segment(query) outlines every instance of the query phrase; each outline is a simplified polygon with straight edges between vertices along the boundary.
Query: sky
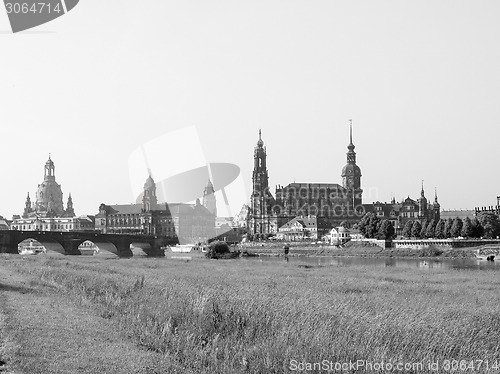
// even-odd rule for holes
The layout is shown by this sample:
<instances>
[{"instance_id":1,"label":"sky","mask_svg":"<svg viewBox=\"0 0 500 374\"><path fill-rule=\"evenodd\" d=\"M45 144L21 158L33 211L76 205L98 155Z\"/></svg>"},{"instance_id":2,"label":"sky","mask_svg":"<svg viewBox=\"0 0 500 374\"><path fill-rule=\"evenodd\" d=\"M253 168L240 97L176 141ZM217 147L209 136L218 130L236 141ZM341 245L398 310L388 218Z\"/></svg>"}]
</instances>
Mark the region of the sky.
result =
<instances>
[{"instance_id":1,"label":"sky","mask_svg":"<svg viewBox=\"0 0 500 374\"><path fill-rule=\"evenodd\" d=\"M0 73L0 152L3 178L0 187L0 215L9 218L23 211L26 194L35 195L49 152L56 166L56 180L62 187L65 202L71 192L77 215L96 214L100 203L121 204L135 202L129 160L133 152L156 139L166 139L164 147L169 148L169 133L195 127L199 142L186 142L175 155L166 151L165 165L174 165L190 158L195 147L208 163L227 163L239 166L247 197L250 197L253 154L260 128L267 149L270 186L283 185L293 182L340 183L349 140L349 119L353 120L353 138L362 175L363 203L419 197L423 179L427 198L433 199L436 187L442 209L466 209L495 204L500 191L497 167L500 135L500 1L342 1L328 0L178 1L82 0L71 12L53 21L22 33L12 34L6 12L0 12L0 45L3 49Z\"/></svg>"}]
</instances>

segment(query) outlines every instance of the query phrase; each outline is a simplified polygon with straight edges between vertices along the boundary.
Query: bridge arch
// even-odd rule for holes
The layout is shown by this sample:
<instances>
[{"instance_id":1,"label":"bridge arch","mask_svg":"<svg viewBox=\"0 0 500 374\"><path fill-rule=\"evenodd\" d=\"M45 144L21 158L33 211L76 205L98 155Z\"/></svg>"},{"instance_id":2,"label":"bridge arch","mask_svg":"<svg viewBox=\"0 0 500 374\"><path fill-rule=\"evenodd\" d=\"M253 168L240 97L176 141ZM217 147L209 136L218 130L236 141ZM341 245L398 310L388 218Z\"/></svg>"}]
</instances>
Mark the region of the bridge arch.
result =
<instances>
[{"instance_id":1,"label":"bridge arch","mask_svg":"<svg viewBox=\"0 0 500 374\"><path fill-rule=\"evenodd\" d=\"M47 251L56 252L61 254L65 254L64 248L61 244L56 241L50 240L40 240L40 238L30 237L22 238L17 244L18 249L20 254L33 254L46 253Z\"/></svg>"}]
</instances>

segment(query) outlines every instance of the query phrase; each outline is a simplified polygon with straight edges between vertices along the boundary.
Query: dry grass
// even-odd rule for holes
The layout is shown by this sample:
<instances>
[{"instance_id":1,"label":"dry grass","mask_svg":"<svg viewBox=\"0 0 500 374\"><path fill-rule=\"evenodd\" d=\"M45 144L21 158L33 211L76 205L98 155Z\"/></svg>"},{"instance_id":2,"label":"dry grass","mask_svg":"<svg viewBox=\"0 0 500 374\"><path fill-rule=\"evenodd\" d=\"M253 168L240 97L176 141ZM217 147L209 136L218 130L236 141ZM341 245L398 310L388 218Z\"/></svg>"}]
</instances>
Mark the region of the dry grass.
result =
<instances>
[{"instance_id":1,"label":"dry grass","mask_svg":"<svg viewBox=\"0 0 500 374\"><path fill-rule=\"evenodd\" d=\"M92 308L103 318L119 325L123 337L165 358L155 372L169 372L168 365L196 373L276 373L289 372L290 362L319 362L326 360L340 363L359 360L393 362L442 362L446 360L488 360L492 362L500 358L499 336L500 332L500 273L491 271L421 271L417 269L354 267L300 267L293 263L230 260L225 262L201 259L187 262L157 259L104 260L97 258L67 257L51 258L38 256L9 262L11 267L31 276L37 283L55 287L82 305Z\"/></svg>"}]
</instances>

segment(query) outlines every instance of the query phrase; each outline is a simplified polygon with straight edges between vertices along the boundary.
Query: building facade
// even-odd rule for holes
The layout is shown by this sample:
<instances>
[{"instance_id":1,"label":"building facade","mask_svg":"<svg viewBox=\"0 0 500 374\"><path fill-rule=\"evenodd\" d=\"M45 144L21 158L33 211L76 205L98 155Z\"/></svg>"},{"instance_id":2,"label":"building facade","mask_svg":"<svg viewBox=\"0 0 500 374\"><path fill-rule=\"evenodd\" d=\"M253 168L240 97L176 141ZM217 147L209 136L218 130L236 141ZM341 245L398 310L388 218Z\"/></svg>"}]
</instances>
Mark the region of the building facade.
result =
<instances>
[{"instance_id":1,"label":"building facade","mask_svg":"<svg viewBox=\"0 0 500 374\"><path fill-rule=\"evenodd\" d=\"M435 193L434 202L431 204L425 196L424 186L422 182L421 194L419 199L415 200L408 197L400 202L396 202L394 198L390 203L383 203L378 201L371 204L363 204L365 212L372 212L381 220L386 219L391 222L398 233L402 230L407 222L417 220L421 222L433 220L436 222L441 218L440 205L438 201L437 193Z\"/></svg>"},{"instance_id":2,"label":"building facade","mask_svg":"<svg viewBox=\"0 0 500 374\"><path fill-rule=\"evenodd\" d=\"M142 204L107 205L101 204L95 220L95 230L102 233L113 233L143 235L156 235L178 240L180 244L205 242L215 236L215 214L208 209L197 199L196 204L164 203L158 203L156 193L156 184L150 175L145 183ZM205 191L213 184L209 183Z\"/></svg>"},{"instance_id":3,"label":"building facade","mask_svg":"<svg viewBox=\"0 0 500 374\"><path fill-rule=\"evenodd\" d=\"M11 224L11 230L28 231L49 231L68 232L72 231L83 232L94 232L94 216L81 216L79 217L39 217L21 218L14 220Z\"/></svg>"},{"instance_id":4,"label":"building facade","mask_svg":"<svg viewBox=\"0 0 500 374\"><path fill-rule=\"evenodd\" d=\"M317 227L317 220L315 216L311 216L305 217L299 216L292 219L284 224L279 228L277 233L276 238L280 240L290 241L313 240L318 240Z\"/></svg>"}]
</instances>

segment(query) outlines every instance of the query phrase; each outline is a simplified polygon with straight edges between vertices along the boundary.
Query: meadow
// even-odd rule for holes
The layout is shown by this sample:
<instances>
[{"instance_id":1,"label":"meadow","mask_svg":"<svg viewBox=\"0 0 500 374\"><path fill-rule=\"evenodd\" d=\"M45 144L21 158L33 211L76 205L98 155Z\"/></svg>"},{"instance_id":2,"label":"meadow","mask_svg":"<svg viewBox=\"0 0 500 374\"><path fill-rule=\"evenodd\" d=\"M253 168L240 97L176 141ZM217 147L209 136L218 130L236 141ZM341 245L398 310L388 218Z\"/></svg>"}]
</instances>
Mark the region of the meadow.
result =
<instances>
[{"instance_id":1,"label":"meadow","mask_svg":"<svg viewBox=\"0 0 500 374\"><path fill-rule=\"evenodd\" d=\"M152 354L156 358L145 373L273 373L306 372L310 373L337 372L349 373L357 371L345 363L361 361L374 364L407 365L400 372L411 373L444 372L448 363L460 370L460 363L471 372L498 372L495 361L500 365L500 271L437 270L429 271L405 268L378 268L358 266L313 266L281 261L208 260L200 257L189 260L142 258L125 259L78 256L34 256L26 257L1 255L0 270L7 269L21 275L34 287L49 295L61 295L79 308L84 309L113 327L124 340ZM376 365L372 370L360 367L357 372L381 372ZM11 311L10 319L15 323L15 311ZM342 363L345 370L337 370Z\"/></svg>"}]
</instances>

